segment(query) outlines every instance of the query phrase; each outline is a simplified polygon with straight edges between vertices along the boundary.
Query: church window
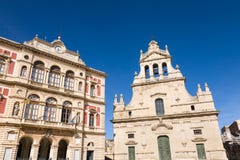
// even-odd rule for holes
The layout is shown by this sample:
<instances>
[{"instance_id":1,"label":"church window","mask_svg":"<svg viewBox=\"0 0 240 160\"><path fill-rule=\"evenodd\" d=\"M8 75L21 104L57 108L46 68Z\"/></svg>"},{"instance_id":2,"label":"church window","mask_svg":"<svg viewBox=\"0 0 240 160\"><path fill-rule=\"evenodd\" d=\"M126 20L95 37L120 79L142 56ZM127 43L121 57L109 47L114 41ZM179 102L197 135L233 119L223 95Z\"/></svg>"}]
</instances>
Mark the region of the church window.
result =
<instances>
[{"instance_id":1,"label":"church window","mask_svg":"<svg viewBox=\"0 0 240 160\"><path fill-rule=\"evenodd\" d=\"M128 113L130 118L132 115L132 111L129 111Z\"/></svg>"},{"instance_id":2,"label":"church window","mask_svg":"<svg viewBox=\"0 0 240 160\"><path fill-rule=\"evenodd\" d=\"M20 76L22 77L26 77L27 69L26 65L25 67L24 65L21 69Z\"/></svg>"},{"instance_id":3,"label":"church window","mask_svg":"<svg viewBox=\"0 0 240 160\"><path fill-rule=\"evenodd\" d=\"M149 67L147 64L145 67L145 78L148 79L150 78L150 74Z\"/></svg>"},{"instance_id":4,"label":"church window","mask_svg":"<svg viewBox=\"0 0 240 160\"><path fill-rule=\"evenodd\" d=\"M59 87L60 83L60 68L57 66L52 66L50 69L48 83L50 86Z\"/></svg>"},{"instance_id":5,"label":"church window","mask_svg":"<svg viewBox=\"0 0 240 160\"><path fill-rule=\"evenodd\" d=\"M134 138L134 134L128 134L128 138Z\"/></svg>"},{"instance_id":6,"label":"church window","mask_svg":"<svg viewBox=\"0 0 240 160\"><path fill-rule=\"evenodd\" d=\"M194 109L195 111L195 106L193 104L191 107L192 112Z\"/></svg>"},{"instance_id":7,"label":"church window","mask_svg":"<svg viewBox=\"0 0 240 160\"><path fill-rule=\"evenodd\" d=\"M167 64L165 63L163 63L162 66L163 75L166 76L168 76L168 71Z\"/></svg>"},{"instance_id":8,"label":"church window","mask_svg":"<svg viewBox=\"0 0 240 160\"><path fill-rule=\"evenodd\" d=\"M196 144L197 151L198 157L198 159L205 160L206 159L206 155L205 151L204 144Z\"/></svg>"},{"instance_id":9,"label":"church window","mask_svg":"<svg viewBox=\"0 0 240 160\"><path fill-rule=\"evenodd\" d=\"M164 114L164 107L163 100L159 98L160 99L156 99L155 102L156 114L159 116Z\"/></svg>"},{"instance_id":10,"label":"church window","mask_svg":"<svg viewBox=\"0 0 240 160\"><path fill-rule=\"evenodd\" d=\"M202 134L202 130L200 129L195 129L197 130L193 130L195 136L196 135L201 135Z\"/></svg>"},{"instance_id":11,"label":"church window","mask_svg":"<svg viewBox=\"0 0 240 160\"><path fill-rule=\"evenodd\" d=\"M32 81L38 82L39 83L43 83L44 73L44 63L40 61L36 61L34 64L32 71L32 78L31 76Z\"/></svg>"},{"instance_id":12,"label":"church window","mask_svg":"<svg viewBox=\"0 0 240 160\"><path fill-rule=\"evenodd\" d=\"M157 64L154 64L153 67L153 73L155 78L159 77L159 68Z\"/></svg>"}]
</instances>

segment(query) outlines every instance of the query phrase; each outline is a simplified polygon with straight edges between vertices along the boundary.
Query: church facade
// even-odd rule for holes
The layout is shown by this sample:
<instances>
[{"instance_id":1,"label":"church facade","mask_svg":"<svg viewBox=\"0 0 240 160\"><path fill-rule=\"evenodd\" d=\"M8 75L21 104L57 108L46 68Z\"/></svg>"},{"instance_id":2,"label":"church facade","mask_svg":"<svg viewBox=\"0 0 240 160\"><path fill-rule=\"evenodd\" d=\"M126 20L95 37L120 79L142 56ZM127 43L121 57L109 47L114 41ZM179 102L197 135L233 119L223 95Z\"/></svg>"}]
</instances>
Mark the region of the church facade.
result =
<instances>
[{"instance_id":1,"label":"church facade","mask_svg":"<svg viewBox=\"0 0 240 160\"><path fill-rule=\"evenodd\" d=\"M17 159L20 160L25 160L29 159L34 160L44 160L48 159L55 160L62 160L66 159L73 160L104 160L105 142L105 79L106 75L105 73L89 67L85 65L78 52L74 52L66 48L60 37L51 43L41 39L37 36L30 41L22 43L15 42L1 37L0 40L0 145L0 159L9 160Z\"/></svg>"},{"instance_id":2,"label":"church facade","mask_svg":"<svg viewBox=\"0 0 240 160\"><path fill-rule=\"evenodd\" d=\"M166 45L165 49L160 49L156 41L151 41L146 52L140 51L140 73L135 73L132 88L133 94L130 103L126 105L122 93L119 97L115 94L114 103L114 113L112 122L114 127L114 152L113 154L114 160L195 160L199 159L214 160L226 160L226 154L221 139L218 122L218 112L215 107L211 92L206 83L204 85L204 90L198 83L196 96L191 96L188 92L185 86L185 78L182 74L178 65L172 68L171 60L171 56Z\"/></svg>"}]
</instances>

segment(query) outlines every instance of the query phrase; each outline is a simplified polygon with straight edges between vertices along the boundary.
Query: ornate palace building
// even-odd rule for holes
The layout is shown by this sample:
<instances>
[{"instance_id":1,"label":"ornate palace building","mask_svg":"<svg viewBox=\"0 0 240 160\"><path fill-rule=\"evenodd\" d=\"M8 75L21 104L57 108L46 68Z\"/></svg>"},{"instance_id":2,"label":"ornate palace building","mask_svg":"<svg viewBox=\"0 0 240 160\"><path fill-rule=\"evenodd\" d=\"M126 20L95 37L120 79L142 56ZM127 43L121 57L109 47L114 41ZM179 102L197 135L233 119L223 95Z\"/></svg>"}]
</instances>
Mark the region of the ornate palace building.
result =
<instances>
[{"instance_id":1,"label":"ornate palace building","mask_svg":"<svg viewBox=\"0 0 240 160\"><path fill-rule=\"evenodd\" d=\"M224 147L226 150L227 156L229 160L240 160L240 120L236 120L229 126L225 126L221 129L222 133L222 139Z\"/></svg>"},{"instance_id":2,"label":"ornate palace building","mask_svg":"<svg viewBox=\"0 0 240 160\"><path fill-rule=\"evenodd\" d=\"M1 37L0 40L0 145L0 159L9 160L17 159L21 160L25 160L29 159L34 160L45 160L49 159L56 160L63 160L67 159L72 160L93 160L103 160L105 149L105 133L104 129L105 115L105 73L86 66L80 57L78 53L68 50L59 37L51 43L45 41L37 37L22 44Z\"/></svg>"},{"instance_id":3,"label":"ornate palace building","mask_svg":"<svg viewBox=\"0 0 240 160\"><path fill-rule=\"evenodd\" d=\"M179 69L178 65L174 68L172 67L170 54L167 47L164 50L160 49L156 41L151 41L146 52L141 51L140 60L140 72L135 74L134 80L132 85L133 95L129 104L125 106L123 95L119 97L115 96L114 103L114 117L112 121L114 126L114 152L113 154L114 160L198 160L226 160L226 154L221 139L218 122L218 112L215 108L211 92L205 82L203 91L198 84L197 93L195 96L191 96L185 88L185 78Z\"/></svg>"}]
</instances>

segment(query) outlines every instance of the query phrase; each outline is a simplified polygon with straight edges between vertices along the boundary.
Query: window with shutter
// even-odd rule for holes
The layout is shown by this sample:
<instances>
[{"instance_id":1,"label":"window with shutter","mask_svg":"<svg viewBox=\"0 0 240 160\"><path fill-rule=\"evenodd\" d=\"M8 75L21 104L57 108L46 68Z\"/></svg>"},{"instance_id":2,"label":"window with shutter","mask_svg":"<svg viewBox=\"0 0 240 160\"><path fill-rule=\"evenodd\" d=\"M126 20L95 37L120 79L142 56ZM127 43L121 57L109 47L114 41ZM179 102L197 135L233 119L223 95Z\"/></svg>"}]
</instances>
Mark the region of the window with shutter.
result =
<instances>
[{"instance_id":1,"label":"window with shutter","mask_svg":"<svg viewBox=\"0 0 240 160\"><path fill-rule=\"evenodd\" d=\"M162 136L158 137L158 142L159 158L161 160L171 160L171 153L170 149L169 138L166 136Z\"/></svg>"},{"instance_id":2,"label":"window with shutter","mask_svg":"<svg viewBox=\"0 0 240 160\"><path fill-rule=\"evenodd\" d=\"M204 146L204 144L196 144L197 151L198 157L199 160L206 160L206 156Z\"/></svg>"},{"instance_id":3,"label":"window with shutter","mask_svg":"<svg viewBox=\"0 0 240 160\"><path fill-rule=\"evenodd\" d=\"M128 158L129 156L128 160L135 160L135 147L128 147Z\"/></svg>"}]
</instances>

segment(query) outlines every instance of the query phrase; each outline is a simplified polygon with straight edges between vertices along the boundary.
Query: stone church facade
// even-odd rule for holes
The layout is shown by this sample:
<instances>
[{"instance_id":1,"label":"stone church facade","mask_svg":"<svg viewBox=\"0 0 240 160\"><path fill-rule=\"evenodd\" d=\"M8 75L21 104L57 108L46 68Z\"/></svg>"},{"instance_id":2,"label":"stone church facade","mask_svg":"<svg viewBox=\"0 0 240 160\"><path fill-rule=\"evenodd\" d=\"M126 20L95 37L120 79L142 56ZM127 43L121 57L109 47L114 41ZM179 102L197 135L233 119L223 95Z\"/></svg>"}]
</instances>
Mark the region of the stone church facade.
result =
<instances>
[{"instance_id":1,"label":"stone church facade","mask_svg":"<svg viewBox=\"0 0 240 160\"><path fill-rule=\"evenodd\" d=\"M171 63L171 56L166 45L165 49L160 49L156 41L151 41L146 52L140 51L140 72L135 74L132 86L133 93L132 98L129 104L125 105L123 95L115 96L114 103L114 116L112 121L114 128L114 146L113 159L117 160L195 160L199 159L214 160L226 160L226 154L221 139L219 131L218 118L219 111L216 110L211 92L205 82L203 91L200 85L197 86L197 92L195 96L191 96L188 92L185 86L185 78L182 74L178 65L174 68Z\"/></svg>"},{"instance_id":2,"label":"stone church facade","mask_svg":"<svg viewBox=\"0 0 240 160\"><path fill-rule=\"evenodd\" d=\"M15 42L1 37L0 40L0 145L0 159L8 160L19 159L44 160L48 159L55 160L62 160L66 159L73 160L77 160L81 159L88 160L103 160L105 148L105 132L104 128L105 116L105 80L106 74L102 72L86 66L82 59L80 58L79 53L68 50L59 37L51 43L41 39L37 36L30 41L22 43Z\"/></svg>"}]
</instances>

